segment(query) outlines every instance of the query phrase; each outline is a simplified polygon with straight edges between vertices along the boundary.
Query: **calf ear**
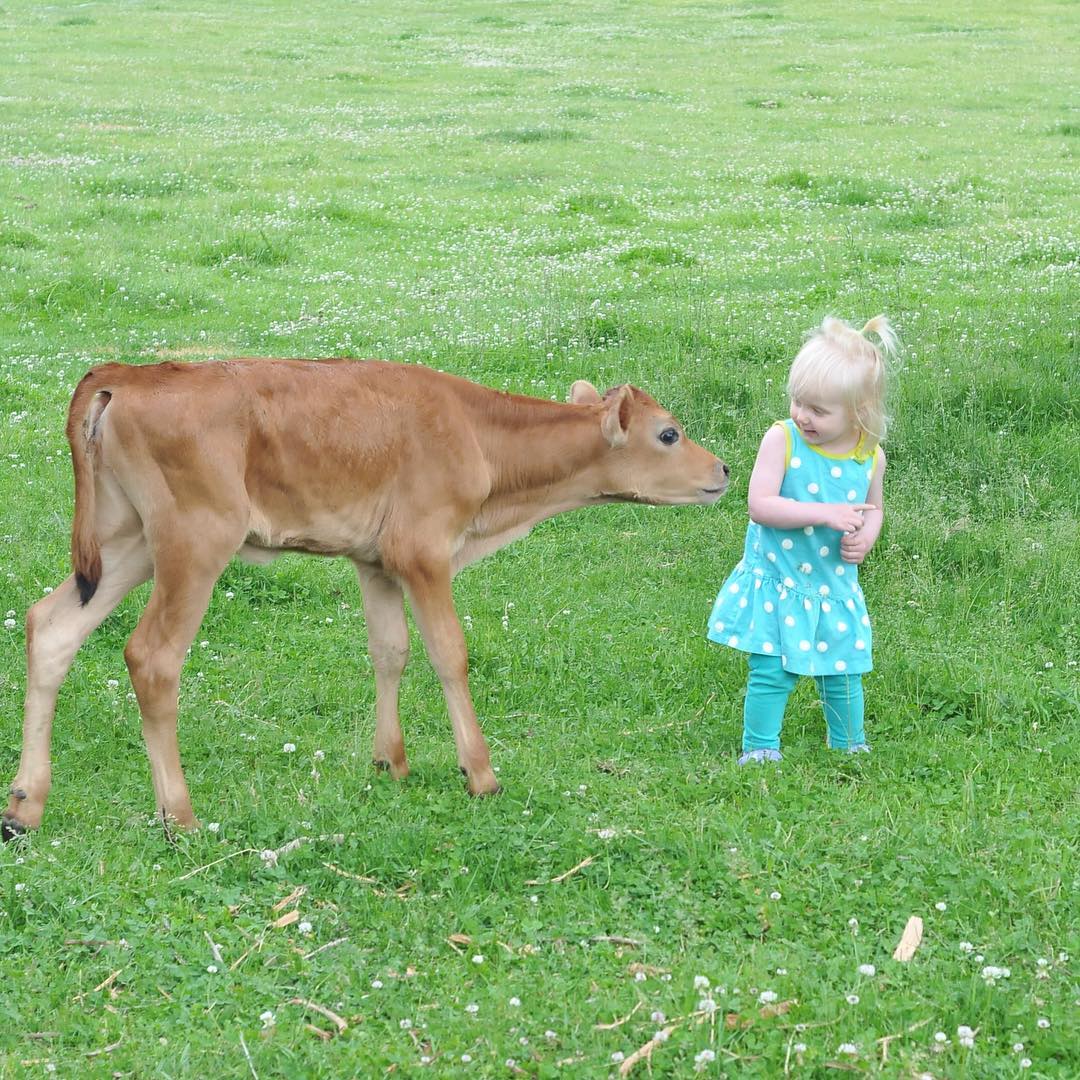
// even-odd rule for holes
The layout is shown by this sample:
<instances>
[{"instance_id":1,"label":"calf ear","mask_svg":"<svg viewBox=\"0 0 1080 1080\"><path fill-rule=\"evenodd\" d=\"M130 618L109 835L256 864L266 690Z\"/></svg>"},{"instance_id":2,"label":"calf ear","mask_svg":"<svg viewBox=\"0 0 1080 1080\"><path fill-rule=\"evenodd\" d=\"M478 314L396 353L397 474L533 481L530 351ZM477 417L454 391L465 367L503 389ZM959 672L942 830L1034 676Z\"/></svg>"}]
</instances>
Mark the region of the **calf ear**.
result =
<instances>
[{"instance_id":1,"label":"calf ear","mask_svg":"<svg viewBox=\"0 0 1080 1080\"><path fill-rule=\"evenodd\" d=\"M594 386L586 380L577 380L571 386L568 399L571 403L584 405L597 404L602 400L600 395Z\"/></svg>"},{"instance_id":2,"label":"calf ear","mask_svg":"<svg viewBox=\"0 0 1080 1080\"><path fill-rule=\"evenodd\" d=\"M628 438L632 398L632 390L627 384L609 392L606 402L601 424L602 434L613 448L619 448L626 444Z\"/></svg>"}]
</instances>

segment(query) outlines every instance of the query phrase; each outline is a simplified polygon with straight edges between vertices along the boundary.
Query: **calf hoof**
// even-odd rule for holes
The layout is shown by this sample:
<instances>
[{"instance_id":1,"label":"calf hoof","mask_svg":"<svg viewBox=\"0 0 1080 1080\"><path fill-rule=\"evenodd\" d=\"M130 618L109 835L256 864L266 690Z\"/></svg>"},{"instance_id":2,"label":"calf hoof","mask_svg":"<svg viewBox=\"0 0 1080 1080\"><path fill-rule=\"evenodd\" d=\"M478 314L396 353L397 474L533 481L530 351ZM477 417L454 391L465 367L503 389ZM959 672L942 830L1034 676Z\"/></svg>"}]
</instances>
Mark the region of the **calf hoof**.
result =
<instances>
[{"instance_id":1,"label":"calf hoof","mask_svg":"<svg viewBox=\"0 0 1080 1080\"><path fill-rule=\"evenodd\" d=\"M28 833L29 829L13 817L6 814L0 820L0 841L7 842L15 839Z\"/></svg>"},{"instance_id":2,"label":"calf hoof","mask_svg":"<svg viewBox=\"0 0 1080 1080\"><path fill-rule=\"evenodd\" d=\"M408 764L404 762L396 764L388 760L375 758L372 763L377 770L389 772L391 776L394 780L404 780L409 774L409 769Z\"/></svg>"},{"instance_id":3,"label":"calf hoof","mask_svg":"<svg viewBox=\"0 0 1080 1080\"><path fill-rule=\"evenodd\" d=\"M485 775L471 777L462 769L468 781L467 788L471 797L483 797L497 795L502 791L501 786L490 771Z\"/></svg>"}]
</instances>

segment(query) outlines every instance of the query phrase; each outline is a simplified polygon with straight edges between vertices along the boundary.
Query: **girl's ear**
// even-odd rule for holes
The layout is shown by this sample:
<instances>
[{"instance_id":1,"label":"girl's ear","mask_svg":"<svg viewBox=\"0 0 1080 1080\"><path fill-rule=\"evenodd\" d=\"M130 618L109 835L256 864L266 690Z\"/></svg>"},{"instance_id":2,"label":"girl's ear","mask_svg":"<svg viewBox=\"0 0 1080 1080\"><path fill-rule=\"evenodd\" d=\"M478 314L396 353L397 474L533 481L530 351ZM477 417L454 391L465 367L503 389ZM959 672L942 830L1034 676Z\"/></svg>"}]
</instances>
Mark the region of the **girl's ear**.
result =
<instances>
[{"instance_id":1,"label":"girl's ear","mask_svg":"<svg viewBox=\"0 0 1080 1080\"><path fill-rule=\"evenodd\" d=\"M595 387L589 382L585 380L577 380L571 386L568 398L569 402L575 404L598 404L602 399Z\"/></svg>"}]
</instances>

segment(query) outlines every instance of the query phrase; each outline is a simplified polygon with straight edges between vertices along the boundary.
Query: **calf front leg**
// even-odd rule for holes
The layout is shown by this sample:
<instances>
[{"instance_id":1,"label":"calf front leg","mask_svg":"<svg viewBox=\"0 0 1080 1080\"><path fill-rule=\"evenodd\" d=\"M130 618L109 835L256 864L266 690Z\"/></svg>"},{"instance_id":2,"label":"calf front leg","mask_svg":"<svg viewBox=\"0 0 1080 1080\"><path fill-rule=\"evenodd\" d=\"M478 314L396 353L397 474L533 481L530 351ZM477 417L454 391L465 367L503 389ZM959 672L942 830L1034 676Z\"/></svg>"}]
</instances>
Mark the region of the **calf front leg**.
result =
<instances>
[{"instance_id":1,"label":"calf front leg","mask_svg":"<svg viewBox=\"0 0 1080 1080\"><path fill-rule=\"evenodd\" d=\"M466 776L471 795L495 794L501 789L491 767L489 751L478 723L468 684L468 660L464 636L452 600L449 561L416 565L403 572L407 593L429 656L442 684L455 737L459 765Z\"/></svg>"},{"instance_id":2,"label":"calf front leg","mask_svg":"<svg viewBox=\"0 0 1080 1080\"><path fill-rule=\"evenodd\" d=\"M404 779L409 771L399 719L398 698L400 681L409 656L408 630L405 618L401 586L377 568L357 562L356 566L362 594L368 633L368 647L375 673L376 687L376 719L373 746L373 762L378 767L388 769L393 779Z\"/></svg>"}]
</instances>

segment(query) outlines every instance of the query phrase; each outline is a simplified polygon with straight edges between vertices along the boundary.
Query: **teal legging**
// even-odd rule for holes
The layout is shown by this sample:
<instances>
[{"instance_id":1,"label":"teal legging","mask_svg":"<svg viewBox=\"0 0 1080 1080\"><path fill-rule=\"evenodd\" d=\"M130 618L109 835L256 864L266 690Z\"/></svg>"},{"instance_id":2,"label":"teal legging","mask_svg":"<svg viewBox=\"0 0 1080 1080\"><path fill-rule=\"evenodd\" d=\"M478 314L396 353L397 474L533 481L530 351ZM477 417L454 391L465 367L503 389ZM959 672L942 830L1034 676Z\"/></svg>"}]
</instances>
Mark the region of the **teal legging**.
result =
<instances>
[{"instance_id":1,"label":"teal legging","mask_svg":"<svg viewBox=\"0 0 1080 1080\"><path fill-rule=\"evenodd\" d=\"M744 707L743 751L766 748L779 749L780 735L786 703L800 676L785 671L778 657L749 653L749 674ZM822 701L828 729L828 745L834 749L844 749L864 743L864 704L861 675L832 675L814 677Z\"/></svg>"}]
</instances>

